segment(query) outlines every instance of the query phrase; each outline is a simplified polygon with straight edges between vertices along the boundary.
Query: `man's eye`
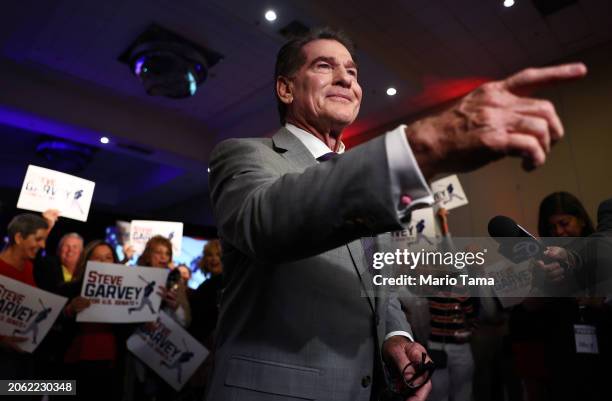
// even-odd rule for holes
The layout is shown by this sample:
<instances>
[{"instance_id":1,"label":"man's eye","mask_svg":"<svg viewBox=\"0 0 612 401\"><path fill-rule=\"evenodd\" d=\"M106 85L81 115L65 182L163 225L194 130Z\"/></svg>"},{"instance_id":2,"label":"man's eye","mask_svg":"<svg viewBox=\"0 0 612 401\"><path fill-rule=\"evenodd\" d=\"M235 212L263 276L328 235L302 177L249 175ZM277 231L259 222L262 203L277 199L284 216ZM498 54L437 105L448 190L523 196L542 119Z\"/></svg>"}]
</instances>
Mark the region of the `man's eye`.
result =
<instances>
[{"instance_id":1,"label":"man's eye","mask_svg":"<svg viewBox=\"0 0 612 401\"><path fill-rule=\"evenodd\" d=\"M317 63L317 68L322 69L330 69L331 67L332 66L328 63L323 62L318 64Z\"/></svg>"},{"instance_id":2,"label":"man's eye","mask_svg":"<svg viewBox=\"0 0 612 401\"><path fill-rule=\"evenodd\" d=\"M351 69L349 69L348 72L351 76L356 77L357 77L357 70Z\"/></svg>"}]
</instances>

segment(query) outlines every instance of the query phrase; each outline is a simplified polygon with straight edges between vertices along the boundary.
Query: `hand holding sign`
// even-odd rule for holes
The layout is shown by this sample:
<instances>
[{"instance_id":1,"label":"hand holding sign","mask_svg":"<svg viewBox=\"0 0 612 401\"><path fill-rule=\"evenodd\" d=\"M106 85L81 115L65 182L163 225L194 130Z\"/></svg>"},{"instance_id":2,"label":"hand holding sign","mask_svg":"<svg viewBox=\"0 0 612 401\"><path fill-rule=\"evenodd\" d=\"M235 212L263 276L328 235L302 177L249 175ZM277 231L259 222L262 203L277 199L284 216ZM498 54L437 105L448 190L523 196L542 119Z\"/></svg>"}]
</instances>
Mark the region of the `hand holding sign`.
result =
<instances>
[{"instance_id":1,"label":"hand holding sign","mask_svg":"<svg viewBox=\"0 0 612 401\"><path fill-rule=\"evenodd\" d=\"M45 220L49 226L48 231L50 232L56 223L61 213L58 209L48 209L42 213L42 216Z\"/></svg>"},{"instance_id":2,"label":"hand holding sign","mask_svg":"<svg viewBox=\"0 0 612 401\"><path fill-rule=\"evenodd\" d=\"M65 314L70 317L74 316L89 307L91 303L88 299L81 296L78 296L70 301L68 305L65 308Z\"/></svg>"},{"instance_id":3,"label":"hand holding sign","mask_svg":"<svg viewBox=\"0 0 612 401\"><path fill-rule=\"evenodd\" d=\"M162 298L162 299L166 306L174 310L178 309L179 304L177 298L176 290L174 289L167 289L167 288L163 286L158 286L159 290L160 290L159 294Z\"/></svg>"},{"instance_id":4,"label":"hand holding sign","mask_svg":"<svg viewBox=\"0 0 612 401\"><path fill-rule=\"evenodd\" d=\"M26 353L20 348L19 344L24 342L28 340L28 337L16 336L0 336L0 347L14 352L21 353Z\"/></svg>"},{"instance_id":5,"label":"hand holding sign","mask_svg":"<svg viewBox=\"0 0 612 401\"><path fill-rule=\"evenodd\" d=\"M125 256L124 255L124 260L128 261L132 259L135 254L135 250L133 246L130 244L128 243L123 245L122 250Z\"/></svg>"}]
</instances>

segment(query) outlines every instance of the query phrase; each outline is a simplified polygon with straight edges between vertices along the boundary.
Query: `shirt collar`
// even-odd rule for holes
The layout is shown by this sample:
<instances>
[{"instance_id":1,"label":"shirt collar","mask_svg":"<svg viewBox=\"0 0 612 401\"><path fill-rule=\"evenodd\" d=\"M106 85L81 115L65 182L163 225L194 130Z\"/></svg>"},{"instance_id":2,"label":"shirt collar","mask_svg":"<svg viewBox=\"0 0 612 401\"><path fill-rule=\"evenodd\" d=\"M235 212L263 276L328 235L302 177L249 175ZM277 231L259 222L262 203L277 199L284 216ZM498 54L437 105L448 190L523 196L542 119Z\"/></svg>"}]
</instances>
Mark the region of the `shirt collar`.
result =
<instances>
[{"instance_id":1,"label":"shirt collar","mask_svg":"<svg viewBox=\"0 0 612 401\"><path fill-rule=\"evenodd\" d=\"M315 159L316 159L331 151L325 143L318 138L312 134L290 123L286 123L285 128L300 140L302 143L309 151ZM342 154L345 150L345 144L341 142L337 153Z\"/></svg>"}]
</instances>

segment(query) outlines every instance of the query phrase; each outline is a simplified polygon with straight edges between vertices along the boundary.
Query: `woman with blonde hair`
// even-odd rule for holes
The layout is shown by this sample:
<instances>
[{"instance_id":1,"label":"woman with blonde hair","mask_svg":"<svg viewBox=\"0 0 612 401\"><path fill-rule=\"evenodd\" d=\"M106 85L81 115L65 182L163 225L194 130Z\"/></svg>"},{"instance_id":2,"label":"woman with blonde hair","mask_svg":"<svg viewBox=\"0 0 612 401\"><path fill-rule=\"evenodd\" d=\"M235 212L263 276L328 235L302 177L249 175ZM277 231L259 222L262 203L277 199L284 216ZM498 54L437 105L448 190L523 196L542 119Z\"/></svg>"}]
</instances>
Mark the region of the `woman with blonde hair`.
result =
<instances>
[{"instance_id":1,"label":"woman with blonde hair","mask_svg":"<svg viewBox=\"0 0 612 401\"><path fill-rule=\"evenodd\" d=\"M202 258L200 260L199 265L200 269L207 273L207 279L209 279L213 276L216 276L222 273L223 269L221 261L222 250L220 241L218 239L214 239L209 241L204 245Z\"/></svg>"}]
</instances>

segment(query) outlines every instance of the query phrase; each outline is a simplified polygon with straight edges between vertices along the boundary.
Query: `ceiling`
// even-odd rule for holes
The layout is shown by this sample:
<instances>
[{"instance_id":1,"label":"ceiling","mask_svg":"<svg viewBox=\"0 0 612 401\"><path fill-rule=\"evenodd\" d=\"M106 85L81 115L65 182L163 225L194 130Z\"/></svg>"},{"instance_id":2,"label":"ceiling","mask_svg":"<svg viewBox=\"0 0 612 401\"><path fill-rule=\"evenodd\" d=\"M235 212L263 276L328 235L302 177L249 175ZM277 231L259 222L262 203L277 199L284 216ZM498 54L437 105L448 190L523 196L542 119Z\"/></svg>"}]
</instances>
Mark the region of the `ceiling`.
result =
<instances>
[{"instance_id":1,"label":"ceiling","mask_svg":"<svg viewBox=\"0 0 612 401\"><path fill-rule=\"evenodd\" d=\"M544 18L530 0L516 0L516 6L505 8L502 0L451 0L329 1L187 0L109 0L102 2L69 0L23 1L3 5L0 15L0 170L0 188L18 191L28 163L49 166L35 151L42 136L68 139L97 149L88 165L75 174L97 182L94 207L142 217L171 218L195 224L212 225L207 186L207 160L212 147L224 138L271 135L278 127L272 77L276 52L285 40L277 31L295 19L308 26L328 25L345 30L357 45L364 99L359 118L347 131L347 140L351 145L371 136L378 128L407 118L466 92L481 82L506 75L527 66L548 64L612 40L612 2L605 0L580 0ZM224 59L210 70L209 78L192 98L178 100L147 96L139 82L117 58L138 35L153 22L224 55ZM269 6L275 9L279 19L269 24L262 16ZM399 91L393 98L384 93L390 85ZM103 134L112 140L107 146L98 142Z\"/></svg>"}]
</instances>

